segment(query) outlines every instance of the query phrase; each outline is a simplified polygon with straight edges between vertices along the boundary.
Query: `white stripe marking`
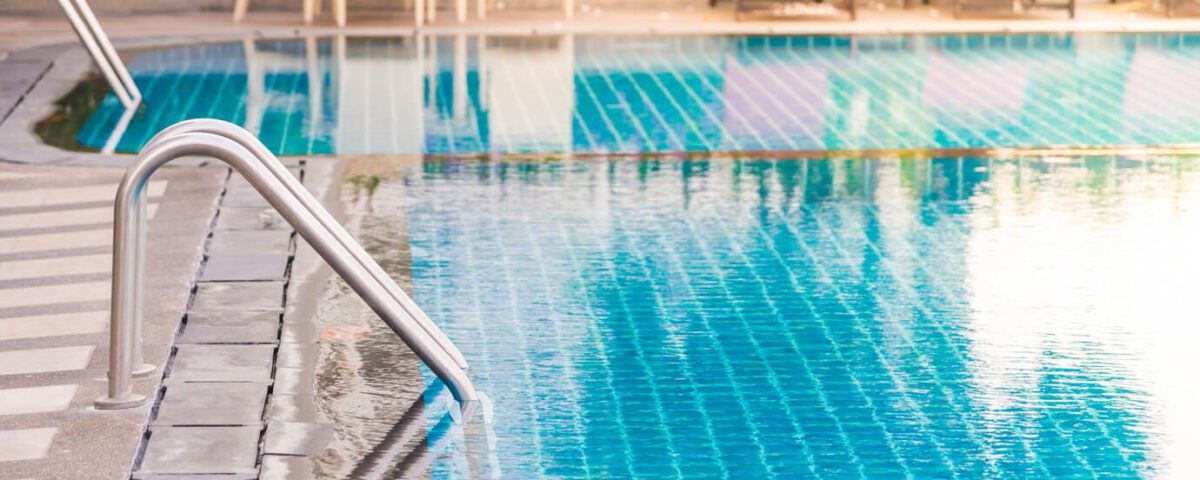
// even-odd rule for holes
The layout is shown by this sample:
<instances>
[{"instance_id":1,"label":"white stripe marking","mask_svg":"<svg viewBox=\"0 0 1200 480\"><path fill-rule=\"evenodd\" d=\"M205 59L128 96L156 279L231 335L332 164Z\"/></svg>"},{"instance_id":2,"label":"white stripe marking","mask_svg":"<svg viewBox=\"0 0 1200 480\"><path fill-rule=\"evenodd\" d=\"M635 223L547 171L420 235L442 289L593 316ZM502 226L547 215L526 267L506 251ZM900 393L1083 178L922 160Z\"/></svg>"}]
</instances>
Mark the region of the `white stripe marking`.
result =
<instances>
[{"instance_id":1,"label":"white stripe marking","mask_svg":"<svg viewBox=\"0 0 1200 480\"><path fill-rule=\"evenodd\" d=\"M73 232L34 235L0 238L0 253L20 253L111 245L112 237L112 231L108 228L101 229Z\"/></svg>"},{"instance_id":2,"label":"white stripe marking","mask_svg":"<svg viewBox=\"0 0 1200 480\"><path fill-rule=\"evenodd\" d=\"M30 213L0 216L0 233L6 230L68 226L75 225L101 223L108 223L112 222L113 207L98 207L63 211ZM153 218L157 209L157 205L153 204L148 206L148 217Z\"/></svg>"},{"instance_id":3,"label":"white stripe marking","mask_svg":"<svg viewBox=\"0 0 1200 480\"><path fill-rule=\"evenodd\" d=\"M38 459L46 457L52 441L57 432L57 428L36 428L32 429L0 431L0 444L5 447L0 449L0 462Z\"/></svg>"},{"instance_id":4,"label":"white stripe marking","mask_svg":"<svg viewBox=\"0 0 1200 480\"><path fill-rule=\"evenodd\" d=\"M111 254L71 256L30 260L17 260L0 262L0 280L6 280L66 275L76 275L102 273L110 272L112 265Z\"/></svg>"},{"instance_id":5,"label":"white stripe marking","mask_svg":"<svg viewBox=\"0 0 1200 480\"><path fill-rule=\"evenodd\" d=\"M107 311L94 311L64 314L47 315L0 319L0 341L8 340L99 333L104 331L109 320Z\"/></svg>"},{"instance_id":6,"label":"white stripe marking","mask_svg":"<svg viewBox=\"0 0 1200 480\"><path fill-rule=\"evenodd\" d=\"M10 415L62 411L68 408L76 392L78 386L73 384L36 387L6 389L0 390L0 415Z\"/></svg>"},{"instance_id":7,"label":"white stripe marking","mask_svg":"<svg viewBox=\"0 0 1200 480\"><path fill-rule=\"evenodd\" d=\"M114 202L118 185L119 184L109 184L82 186L60 187L30 190L24 190L0 193L0 206L7 207L31 207L61 205L75 203L101 201ZM147 195L152 198L161 196L166 191L167 180L150 182Z\"/></svg>"},{"instance_id":8,"label":"white stripe marking","mask_svg":"<svg viewBox=\"0 0 1200 480\"><path fill-rule=\"evenodd\" d=\"M0 289L0 308L22 307L31 306L72 302L105 301L110 298L111 283L107 281L20 288Z\"/></svg>"},{"instance_id":9,"label":"white stripe marking","mask_svg":"<svg viewBox=\"0 0 1200 480\"><path fill-rule=\"evenodd\" d=\"M91 345L81 346L61 347L10 351L0 352L0 375L20 375L38 373L78 370L85 369L96 346Z\"/></svg>"}]
</instances>

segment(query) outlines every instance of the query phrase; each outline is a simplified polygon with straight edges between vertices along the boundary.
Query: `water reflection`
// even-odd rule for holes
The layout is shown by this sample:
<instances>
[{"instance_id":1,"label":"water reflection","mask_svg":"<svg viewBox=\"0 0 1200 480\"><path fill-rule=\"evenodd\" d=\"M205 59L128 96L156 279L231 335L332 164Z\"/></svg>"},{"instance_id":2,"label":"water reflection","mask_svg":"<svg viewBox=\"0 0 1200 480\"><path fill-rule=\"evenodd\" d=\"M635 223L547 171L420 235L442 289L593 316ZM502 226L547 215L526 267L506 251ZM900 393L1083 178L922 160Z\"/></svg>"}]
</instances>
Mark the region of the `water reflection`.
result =
<instances>
[{"instance_id":1,"label":"water reflection","mask_svg":"<svg viewBox=\"0 0 1200 480\"><path fill-rule=\"evenodd\" d=\"M491 397L494 414L482 449L470 450L467 435L427 468L433 478L470 478L482 471L508 478L563 477L914 478L1192 478L1200 474L1192 452L1200 447L1199 391L1185 366L1197 363L1189 277L1200 265L1188 248L1200 239L1200 216L1186 206L1200 201L1200 178L1191 159L1053 158L1004 160L948 158L931 160L627 161L516 163L429 162L399 168L351 212L372 222L359 233L374 253L404 250L381 226L407 225L415 297L469 356L474 380Z\"/></svg>"},{"instance_id":2,"label":"water reflection","mask_svg":"<svg viewBox=\"0 0 1200 480\"><path fill-rule=\"evenodd\" d=\"M137 56L129 66L147 99L115 145L121 151L136 151L158 130L184 118L215 117L245 125L277 153L517 153L952 148L1073 145L1077 146L1188 144L1200 137L1200 74L1200 34L989 35L829 37L575 37L422 36L403 38L305 38L168 48ZM78 133L79 143L98 148L106 145L123 112L115 98L106 100Z\"/></svg>"}]
</instances>

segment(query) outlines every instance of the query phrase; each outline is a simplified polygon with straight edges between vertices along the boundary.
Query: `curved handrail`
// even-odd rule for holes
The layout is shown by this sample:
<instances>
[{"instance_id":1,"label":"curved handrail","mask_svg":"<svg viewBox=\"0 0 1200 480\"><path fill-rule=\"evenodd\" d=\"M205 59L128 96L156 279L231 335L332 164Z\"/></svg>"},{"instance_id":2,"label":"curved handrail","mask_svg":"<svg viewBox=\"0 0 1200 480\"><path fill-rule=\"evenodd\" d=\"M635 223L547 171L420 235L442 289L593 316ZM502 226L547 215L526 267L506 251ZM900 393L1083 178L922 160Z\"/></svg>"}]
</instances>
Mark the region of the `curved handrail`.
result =
<instances>
[{"instance_id":1,"label":"curved handrail","mask_svg":"<svg viewBox=\"0 0 1200 480\"><path fill-rule=\"evenodd\" d=\"M397 334L446 385L465 410L479 401L479 396L466 372L418 325L402 321L407 315L394 299L301 202L296 199L263 161L240 144L227 138L207 133L186 133L165 138L144 150L122 180L117 193L114 211L114 240L108 395L95 401L97 409L118 409L135 407L145 402L147 398L132 391L132 375L139 294L136 288L141 273L142 242L129 240L141 238L144 229L146 188L150 177L163 165L183 156L199 156L216 158L236 170L279 212L334 270Z\"/></svg>"},{"instance_id":2,"label":"curved handrail","mask_svg":"<svg viewBox=\"0 0 1200 480\"><path fill-rule=\"evenodd\" d=\"M207 133L224 137L236 142L254 155L286 188L288 192L302 204L337 240L370 274L414 321L453 359L460 368L467 370L469 366L463 354L436 324L428 316L395 282L382 268L321 205L256 137L241 127L225 121L213 119L193 119L177 123L161 131L147 143L147 148L164 139L188 133Z\"/></svg>"}]
</instances>

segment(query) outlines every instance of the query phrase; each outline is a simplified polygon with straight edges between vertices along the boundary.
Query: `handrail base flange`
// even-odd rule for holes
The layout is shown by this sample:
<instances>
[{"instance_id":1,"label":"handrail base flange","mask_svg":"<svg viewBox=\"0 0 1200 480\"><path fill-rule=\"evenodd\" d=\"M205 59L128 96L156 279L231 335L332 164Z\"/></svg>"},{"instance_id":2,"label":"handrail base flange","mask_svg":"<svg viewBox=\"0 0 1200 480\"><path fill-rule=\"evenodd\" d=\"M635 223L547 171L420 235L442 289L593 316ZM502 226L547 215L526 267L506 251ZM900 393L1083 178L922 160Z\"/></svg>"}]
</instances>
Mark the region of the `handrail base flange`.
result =
<instances>
[{"instance_id":1,"label":"handrail base flange","mask_svg":"<svg viewBox=\"0 0 1200 480\"><path fill-rule=\"evenodd\" d=\"M116 398L110 398L106 396L98 398L94 403L94 407L98 410L116 410L133 408L138 407L146 403L148 397L138 394L131 393L125 396Z\"/></svg>"},{"instance_id":2,"label":"handrail base flange","mask_svg":"<svg viewBox=\"0 0 1200 480\"><path fill-rule=\"evenodd\" d=\"M144 363L133 368L132 374L134 378L142 378L149 377L157 371L157 366L148 363Z\"/></svg>"}]
</instances>

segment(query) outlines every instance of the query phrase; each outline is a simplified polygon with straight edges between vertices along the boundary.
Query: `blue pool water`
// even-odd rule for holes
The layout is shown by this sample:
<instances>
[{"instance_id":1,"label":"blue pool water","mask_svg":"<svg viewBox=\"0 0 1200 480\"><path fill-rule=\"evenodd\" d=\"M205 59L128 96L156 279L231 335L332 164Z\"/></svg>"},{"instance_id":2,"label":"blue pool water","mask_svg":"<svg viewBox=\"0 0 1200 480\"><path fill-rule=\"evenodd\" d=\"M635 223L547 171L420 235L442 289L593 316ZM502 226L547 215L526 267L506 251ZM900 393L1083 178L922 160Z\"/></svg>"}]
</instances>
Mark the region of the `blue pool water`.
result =
<instances>
[{"instance_id":1,"label":"blue pool water","mask_svg":"<svg viewBox=\"0 0 1200 480\"><path fill-rule=\"evenodd\" d=\"M136 151L160 129L185 118L214 117L245 125L277 153L289 155L343 153L436 153L440 154L685 151L960 148L1193 144L1200 140L1200 34L1161 34L882 36L852 37L627 37L549 36L535 37L316 38L189 46L152 51L134 57L130 66L146 102L121 135L113 136L123 112L110 94L77 134L79 144L99 148L113 141L119 151Z\"/></svg>"},{"instance_id":2,"label":"blue pool water","mask_svg":"<svg viewBox=\"0 0 1200 480\"><path fill-rule=\"evenodd\" d=\"M409 251L414 297L470 358L472 376L494 410L479 449L456 439L429 467L433 478L963 478L1197 478L1200 419L1193 410L1200 400L1192 366L1197 365L1194 281L1200 259L1190 254L1200 237L1200 176L1190 159L1060 158L1011 159L945 158L928 160L814 160L594 161L515 163L435 162L362 166L382 181L349 185L351 213L371 254L390 262ZM363 422L385 424L388 376L400 374L376 367L363 377L374 397ZM397 273L408 271L401 263L386 263Z\"/></svg>"}]
</instances>

